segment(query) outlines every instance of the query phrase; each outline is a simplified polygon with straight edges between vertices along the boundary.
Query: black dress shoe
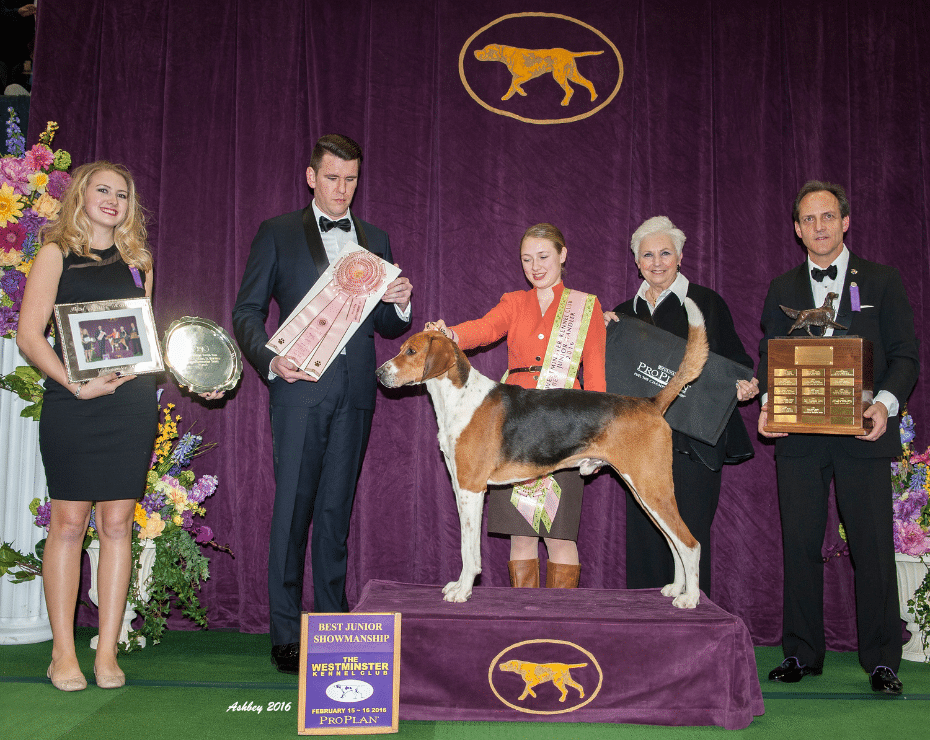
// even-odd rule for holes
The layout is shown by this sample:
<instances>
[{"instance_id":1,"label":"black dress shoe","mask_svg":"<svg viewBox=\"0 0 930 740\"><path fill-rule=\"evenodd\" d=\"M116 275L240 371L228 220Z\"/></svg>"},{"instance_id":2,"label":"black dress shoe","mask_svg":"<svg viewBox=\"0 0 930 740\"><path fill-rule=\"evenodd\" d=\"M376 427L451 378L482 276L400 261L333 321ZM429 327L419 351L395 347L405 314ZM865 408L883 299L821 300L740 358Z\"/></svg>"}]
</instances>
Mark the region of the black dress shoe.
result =
<instances>
[{"instance_id":1,"label":"black dress shoe","mask_svg":"<svg viewBox=\"0 0 930 740\"><path fill-rule=\"evenodd\" d=\"M282 645L276 645L271 648L271 661L280 673L299 675L299 643L289 643Z\"/></svg>"},{"instance_id":2,"label":"black dress shoe","mask_svg":"<svg viewBox=\"0 0 930 740\"><path fill-rule=\"evenodd\" d=\"M806 665L802 665L796 657L791 656L787 658L777 667L769 673L768 678L771 681L776 681L786 683L794 683L798 682L807 675L820 675L823 669L815 669Z\"/></svg>"},{"instance_id":3,"label":"black dress shoe","mask_svg":"<svg viewBox=\"0 0 930 740\"><path fill-rule=\"evenodd\" d=\"M870 675L870 684L873 691L880 692L892 695L900 695L903 688L902 682L898 678L893 670L885 666L877 666Z\"/></svg>"}]
</instances>

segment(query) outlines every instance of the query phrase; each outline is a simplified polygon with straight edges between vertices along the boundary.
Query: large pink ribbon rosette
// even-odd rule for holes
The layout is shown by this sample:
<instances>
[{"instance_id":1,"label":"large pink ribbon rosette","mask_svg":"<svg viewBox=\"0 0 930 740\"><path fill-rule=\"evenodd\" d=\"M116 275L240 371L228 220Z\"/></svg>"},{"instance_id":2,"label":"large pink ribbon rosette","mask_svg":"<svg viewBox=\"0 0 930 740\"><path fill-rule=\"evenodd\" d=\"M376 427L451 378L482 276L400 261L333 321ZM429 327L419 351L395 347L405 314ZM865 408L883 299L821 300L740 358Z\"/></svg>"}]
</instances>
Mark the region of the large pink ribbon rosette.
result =
<instances>
[{"instance_id":1,"label":"large pink ribbon rosette","mask_svg":"<svg viewBox=\"0 0 930 740\"><path fill-rule=\"evenodd\" d=\"M386 275L383 261L365 249L347 253L334 264L331 279L304 308L278 331L269 344L309 374L314 381L319 379L346 338L351 336L365 316L365 306L370 296L378 292L384 284Z\"/></svg>"}]
</instances>

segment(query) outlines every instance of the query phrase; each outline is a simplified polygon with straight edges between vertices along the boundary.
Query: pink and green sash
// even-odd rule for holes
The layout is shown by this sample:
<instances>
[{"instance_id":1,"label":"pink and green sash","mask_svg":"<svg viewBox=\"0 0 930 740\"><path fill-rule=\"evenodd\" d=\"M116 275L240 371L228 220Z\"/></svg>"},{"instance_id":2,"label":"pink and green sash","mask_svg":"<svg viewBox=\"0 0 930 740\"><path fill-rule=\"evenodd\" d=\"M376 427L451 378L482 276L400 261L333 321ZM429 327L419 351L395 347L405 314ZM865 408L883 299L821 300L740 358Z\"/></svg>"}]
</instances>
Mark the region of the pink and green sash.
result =
<instances>
[{"instance_id":1,"label":"pink and green sash","mask_svg":"<svg viewBox=\"0 0 930 740\"><path fill-rule=\"evenodd\" d=\"M572 388L580 366L583 348L596 300L596 296L565 288L562 294L555 318L551 335L536 389ZM549 532L559 506L561 489L551 474L530 482L513 486L511 502L538 535L541 523Z\"/></svg>"}]
</instances>

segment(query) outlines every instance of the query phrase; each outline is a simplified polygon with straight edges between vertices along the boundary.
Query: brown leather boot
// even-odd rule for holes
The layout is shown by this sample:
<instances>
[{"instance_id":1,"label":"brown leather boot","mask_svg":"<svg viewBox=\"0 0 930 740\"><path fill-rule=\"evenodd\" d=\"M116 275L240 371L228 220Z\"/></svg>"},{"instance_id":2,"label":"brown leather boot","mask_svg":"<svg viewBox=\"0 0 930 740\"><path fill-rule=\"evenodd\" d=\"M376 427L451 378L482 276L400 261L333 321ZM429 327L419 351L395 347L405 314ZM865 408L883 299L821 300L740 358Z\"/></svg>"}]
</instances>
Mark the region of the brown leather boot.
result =
<instances>
[{"instance_id":1,"label":"brown leather boot","mask_svg":"<svg viewBox=\"0 0 930 740\"><path fill-rule=\"evenodd\" d=\"M577 588L580 574L580 565L573 565L557 563L549 560L547 564L546 583L546 588Z\"/></svg>"},{"instance_id":2,"label":"brown leather boot","mask_svg":"<svg viewBox=\"0 0 930 740\"><path fill-rule=\"evenodd\" d=\"M517 588L534 588L539 587L540 583L539 574L539 558L534 559L518 560L510 560L508 564L511 586Z\"/></svg>"}]
</instances>

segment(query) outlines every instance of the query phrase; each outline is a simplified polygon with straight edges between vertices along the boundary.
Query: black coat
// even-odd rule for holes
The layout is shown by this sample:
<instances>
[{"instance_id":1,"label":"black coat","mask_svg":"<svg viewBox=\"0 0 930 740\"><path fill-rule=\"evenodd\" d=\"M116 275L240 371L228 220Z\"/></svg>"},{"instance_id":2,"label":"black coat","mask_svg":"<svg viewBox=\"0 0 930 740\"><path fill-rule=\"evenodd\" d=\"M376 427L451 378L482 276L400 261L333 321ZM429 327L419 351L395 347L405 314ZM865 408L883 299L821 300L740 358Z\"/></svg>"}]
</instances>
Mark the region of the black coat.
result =
<instances>
[{"instance_id":1,"label":"black coat","mask_svg":"<svg viewBox=\"0 0 930 740\"><path fill-rule=\"evenodd\" d=\"M686 296L693 300L704 316L710 351L750 368L754 365L736 332L731 314L723 298L713 290L690 282ZM712 470L720 470L723 464L740 462L753 456L754 451L744 423L738 410L734 409L726 427L715 445L710 445L691 438L677 431L673 431L673 448L697 458ZM615 313L638 318L685 339L688 335L688 323L686 311L676 295L670 293L651 314L644 300L631 299L614 308ZM634 310L634 302L637 303L638 311Z\"/></svg>"}]
</instances>

